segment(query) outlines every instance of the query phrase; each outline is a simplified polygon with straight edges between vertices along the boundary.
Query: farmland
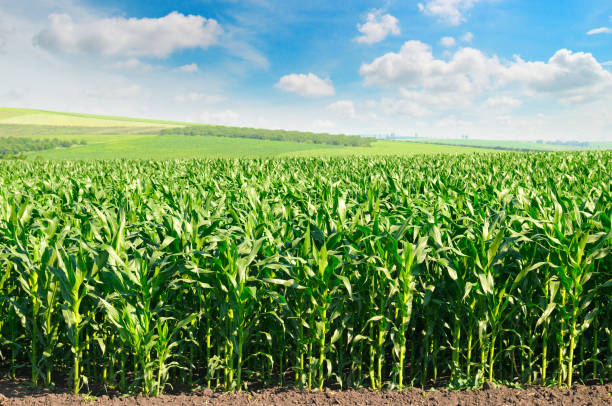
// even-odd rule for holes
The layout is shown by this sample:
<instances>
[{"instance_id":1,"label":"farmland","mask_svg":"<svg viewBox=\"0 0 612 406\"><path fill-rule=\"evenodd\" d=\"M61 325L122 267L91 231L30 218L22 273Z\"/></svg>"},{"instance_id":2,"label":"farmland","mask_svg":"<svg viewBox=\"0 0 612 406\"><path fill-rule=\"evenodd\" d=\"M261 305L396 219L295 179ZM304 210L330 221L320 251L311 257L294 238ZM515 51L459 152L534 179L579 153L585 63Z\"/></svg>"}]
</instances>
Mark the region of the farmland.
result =
<instances>
[{"instance_id":1,"label":"farmland","mask_svg":"<svg viewBox=\"0 0 612 406\"><path fill-rule=\"evenodd\" d=\"M76 394L99 384L126 393L162 394L170 385L236 391L255 384L317 389L328 387L381 389L438 386L469 389L490 381L516 385L532 384L566 386L582 381L608 379L612 376L612 196L612 151L538 154L505 153L392 157L356 157L248 159L206 159L151 161L0 161L0 314L0 362L11 378L27 372L31 384L47 386L64 381Z\"/></svg>"},{"instance_id":2,"label":"farmland","mask_svg":"<svg viewBox=\"0 0 612 406\"><path fill-rule=\"evenodd\" d=\"M42 140L56 139L73 144L72 148L50 148L43 150L36 148L24 154L27 159L80 160L125 158L130 159L230 158L251 157L258 158L269 157L298 156L307 157L400 155L431 154L446 153L450 154L494 151L480 148L385 141L374 141L354 136L350 137L321 134L276 131L231 127L199 125L178 122L44 111L38 110L0 108L0 138L21 137L29 144L42 144ZM345 142L348 138L356 145L335 145L331 142ZM234 138L235 134L248 138Z\"/></svg>"},{"instance_id":3,"label":"farmland","mask_svg":"<svg viewBox=\"0 0 612 406\"><path fill-rule=\"evenodd\" d=\"M219 137L163 136L152 134L137 134L119 135L105 135L65 136L67 140L77 139L86 143L68 149L62 148L31 152L26 155L30 159L71 160L93 160L122 158L129 159L153 159L160 160L194 158L248 158L297 157L320 157L377 156L386 155L407 156L419 154L440 154L485 153L493 151L474 148L406 143L391 141L377 141L368 147L351 147L266 140Z\"/></svg>"}]
</instances>

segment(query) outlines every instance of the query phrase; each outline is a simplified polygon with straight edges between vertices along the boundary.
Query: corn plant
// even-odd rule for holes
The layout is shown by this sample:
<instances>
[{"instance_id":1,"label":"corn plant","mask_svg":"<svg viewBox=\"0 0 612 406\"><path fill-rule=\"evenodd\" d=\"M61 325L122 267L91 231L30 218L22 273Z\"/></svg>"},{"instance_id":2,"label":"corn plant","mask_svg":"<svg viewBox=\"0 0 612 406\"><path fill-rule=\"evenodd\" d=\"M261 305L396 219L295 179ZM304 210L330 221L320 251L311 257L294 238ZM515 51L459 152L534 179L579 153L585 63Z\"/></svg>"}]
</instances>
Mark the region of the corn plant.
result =
<instances>
[{"instance_id":1,"label":"corn plant","mask_svg":"<svg viewBox=\"0 0 612 406\"><path fill-rule=\"evenodd\" d=\"M419 157L340 158L61 162L7 161L0 163L0 362L12 380L26 373L32 384L52 386L54 376L66 379L77 394L84 385L101 385L121 391L157 396L171 385L239 391L253 384L293 386L316 391L335 384L342 388L401 389L412 386L478 387L488 380L512 385L529 384L572 386L576 381L612 379L612 179L612 152L604 151L568 153L509 153Z\"/></svg>"}]
</instances>

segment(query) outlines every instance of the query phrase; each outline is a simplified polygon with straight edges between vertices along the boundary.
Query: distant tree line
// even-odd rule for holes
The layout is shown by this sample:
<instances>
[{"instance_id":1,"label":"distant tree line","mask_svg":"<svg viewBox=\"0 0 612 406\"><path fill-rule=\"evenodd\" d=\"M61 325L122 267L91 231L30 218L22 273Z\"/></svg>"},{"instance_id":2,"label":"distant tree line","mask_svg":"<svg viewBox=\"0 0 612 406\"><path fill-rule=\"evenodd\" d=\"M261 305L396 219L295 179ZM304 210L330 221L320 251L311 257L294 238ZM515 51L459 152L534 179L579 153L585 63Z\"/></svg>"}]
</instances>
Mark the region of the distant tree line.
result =
<instances>
[{"instance_id":1,"label":"distant tree line","mask_svg":"<svg viewBox=\"0 0 612 406\"><path fill-rule=\"evenodd\" d=\"M212 125L208 126L193 126L165 129L159 132L161 136L209 136L239 138L247 138L277 141L286 141L302 143L323 144L346 146L370 146L370 143L376 139L369 137L353 136L341 134L316 133L295 131L256 129L254 128L238 127L216 126Z\"/></svg>"},{"instance_id":2,"label":"distant tree line","mask_svg":"<svg viewBox=\"0 0 612 406\"><path fill-rule=\"evenodd\" d=\"M64 140L57 138L39 138L17 137L0 137L0 157L14 156L25 152L47 150L62 147L66 148L75 145L86 145L86 140Z\"/></svg>"}]
</instances>

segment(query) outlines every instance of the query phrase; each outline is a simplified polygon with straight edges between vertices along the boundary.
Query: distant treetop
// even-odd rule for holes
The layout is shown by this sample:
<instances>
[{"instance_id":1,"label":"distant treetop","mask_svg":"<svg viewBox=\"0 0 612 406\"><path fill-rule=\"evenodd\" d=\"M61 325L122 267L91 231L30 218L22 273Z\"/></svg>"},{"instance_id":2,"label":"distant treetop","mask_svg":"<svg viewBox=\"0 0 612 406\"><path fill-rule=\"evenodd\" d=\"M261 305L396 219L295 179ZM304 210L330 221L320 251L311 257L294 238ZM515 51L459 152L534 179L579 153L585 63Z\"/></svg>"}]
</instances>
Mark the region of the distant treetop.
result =
<instances>
[{"instance_id":1,"label":"distant treetop","mask_svg":"<svg viewBox=\"0 0 612 406\"><path fill-rule=\"evenodd\" d=\"M177 128L170 128L160 131L160 135L165 136L209 136L239 138L248 138L277 141L285 141L302 143L323 144L346 146L369 146L376 138L351 135L337 134L317 133L294 131L260 129L241 127L234 127L210 125L197 125Z\"/></svg>"}]
</instances>

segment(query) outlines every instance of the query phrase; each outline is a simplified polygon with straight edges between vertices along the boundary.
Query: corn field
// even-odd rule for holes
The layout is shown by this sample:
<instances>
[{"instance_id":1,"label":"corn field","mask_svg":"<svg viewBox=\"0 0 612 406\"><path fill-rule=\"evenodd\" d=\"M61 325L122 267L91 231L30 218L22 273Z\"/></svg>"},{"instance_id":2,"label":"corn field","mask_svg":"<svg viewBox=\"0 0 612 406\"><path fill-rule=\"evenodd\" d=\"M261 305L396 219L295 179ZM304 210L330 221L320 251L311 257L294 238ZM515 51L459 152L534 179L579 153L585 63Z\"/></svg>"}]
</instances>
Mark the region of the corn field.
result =
<instances>
[{"instance_id":1,"label":"corn field","mask_svg":"<svg viewBox=\"0 0 612 406\"><path fill-rule=\"evenodd\" d=\"M37 386L69 385L77 394L99 385L126 393L160 394L171 387L205 387L226 391L241 390L252 384L293 386L313 390L331 386L342 388L400 389L412 386L478 387L485 382L571 386L574 382L612 379L612 196L612 152L541 154L485 154L400 158L54 162L0 162L0 371L12 378L25 375Z\"/></svg>"}]
</instances>

